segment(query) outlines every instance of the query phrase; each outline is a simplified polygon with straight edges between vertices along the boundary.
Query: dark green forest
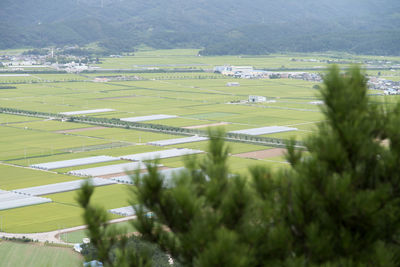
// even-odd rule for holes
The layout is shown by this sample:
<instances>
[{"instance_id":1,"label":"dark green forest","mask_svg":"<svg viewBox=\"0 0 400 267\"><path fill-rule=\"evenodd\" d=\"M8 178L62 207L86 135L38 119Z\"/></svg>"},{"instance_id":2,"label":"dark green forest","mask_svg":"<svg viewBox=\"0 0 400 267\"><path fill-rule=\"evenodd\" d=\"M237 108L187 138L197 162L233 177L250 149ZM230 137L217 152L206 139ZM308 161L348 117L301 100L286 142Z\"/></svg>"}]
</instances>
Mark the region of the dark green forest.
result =
<instances>
[{"instance_id":1,"label":"dark green forest","mask_svg":"<svg viewBox=\"0 0 400 267\"><path fill-rule=\"evenodd\" d=\"M250 2L234 0L211 1L177 0L164 1L158 0L141 1L135 0L1 0L0 5L0 49L26 47L34 47L74 45L83 45L95 42L107 49L118 52L132 51L132 47L143 44L156 48L202 48L201 54L206 55L241 54L266 54L272 52L309 52L340 51L369 54L400 55L400 1L394 0L375 1L371 0L306 0L302 1L288 0L255 0Z\"/></svg>"}]
</instances>

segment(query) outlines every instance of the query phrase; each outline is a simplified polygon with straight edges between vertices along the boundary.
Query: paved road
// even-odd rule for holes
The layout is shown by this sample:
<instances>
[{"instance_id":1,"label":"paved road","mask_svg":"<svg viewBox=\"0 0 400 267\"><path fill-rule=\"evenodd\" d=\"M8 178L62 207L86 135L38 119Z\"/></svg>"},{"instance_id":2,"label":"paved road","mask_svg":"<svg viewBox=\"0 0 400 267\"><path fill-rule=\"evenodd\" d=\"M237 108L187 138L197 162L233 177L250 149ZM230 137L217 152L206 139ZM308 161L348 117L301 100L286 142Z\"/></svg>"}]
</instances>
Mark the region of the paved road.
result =
<instances>
[{"instance_id":1,"label":"paved road","mask_svg":"<svg viewBox=\"0 0 400 267\"><path fill-rule=\"evenodd\" d=\"M81 225L83 226L79 226L68 228L62 229L54 231L39 233L26 233L22 234L18 233L10 233L0 232L0 237L15 238L23 238L21 237L29 238L33 240L36 240L40 242L47 242L60 244L69 245L70 244L63 241L59 238L61 234L85 229L88 227L85 225ZM136 216L130 216L128 217L120 218L108 221L110 222L108 223L116 223L136 219Z\"/></svg>"}]
</instances>

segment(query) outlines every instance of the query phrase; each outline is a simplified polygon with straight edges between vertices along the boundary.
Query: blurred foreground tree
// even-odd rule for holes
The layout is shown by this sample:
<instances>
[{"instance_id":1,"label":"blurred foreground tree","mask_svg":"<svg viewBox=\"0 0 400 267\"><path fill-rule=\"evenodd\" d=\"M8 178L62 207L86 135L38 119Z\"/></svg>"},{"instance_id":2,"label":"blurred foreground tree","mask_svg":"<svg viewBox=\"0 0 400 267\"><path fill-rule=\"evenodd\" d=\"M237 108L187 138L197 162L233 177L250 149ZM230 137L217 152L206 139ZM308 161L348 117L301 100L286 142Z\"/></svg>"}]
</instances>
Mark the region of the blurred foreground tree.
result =
<instances>
[{"instance_id":1,"label":"blurred foreground tree","mask_svg":"<svg viewBox=\"0 0 400 267\"><path fill-rule=\"evenodd\" d=\"M142 239L154 244L174 258L174 264L187 266L400 266L400 104L393 107L369 103L366 80L356 66L347 73L342 75L337 67L332 67L326 75L321 93L325 104L322 110L326 120L319 124L318 131L305 142L307 153L295 149L294 142L288 145L287 159L291 166L273 175L267 168L261 165L250 168L251 178L229 174L228 161L229 150L224 143L223 131L210 131L208 154L201 160L192 157L186 160L186 169L174 178L173 185L158 173L156 164L147 164L148 174L140 179L136 174L133 196L140 204L136 209L137 217L133 224L140 233ZM79 194L78 201L85 210L84 216L92 243L98 252L98 259L110 266L157 266L149 257L146 252L126 246L126 238L119 238L107 223L106 212L90 203L93 187L85 184Z\"/></svg>"}]
</instances>

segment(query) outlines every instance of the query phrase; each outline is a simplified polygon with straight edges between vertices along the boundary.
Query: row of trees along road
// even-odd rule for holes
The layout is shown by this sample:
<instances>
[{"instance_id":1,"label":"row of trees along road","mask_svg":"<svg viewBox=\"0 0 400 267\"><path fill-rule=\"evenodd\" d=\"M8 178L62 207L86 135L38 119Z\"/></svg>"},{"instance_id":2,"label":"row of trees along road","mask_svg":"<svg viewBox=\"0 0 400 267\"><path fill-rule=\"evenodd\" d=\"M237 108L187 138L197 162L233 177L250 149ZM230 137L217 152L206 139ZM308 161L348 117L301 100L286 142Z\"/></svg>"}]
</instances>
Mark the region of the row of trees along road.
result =
<instances>
[{"instance_id":1,"label":"row of trees along road","mask_svg":"<svg viewBox=\"0 0 400 267\"><path fill-rule=\"evenodd\" d=\"M326 120L319 125L318 132L305 142L308 152L295 151L292 143L288 145L287 159L291 167L273 173L264 166L260 165L250 168L251 177L230 176L227 162L229 149L225 146L222 131L210 131L209 153L203 160L189 159L185 162L188 170L176 177L176 186L168 189L163 187L163 178L152 165L148 166L149 174L139 181L136 176L132 197L140 203L142 208L136 208L137 218L133 223L140 235L140 239L153 244L173 258L176 266L400 266L400 130L400 105L379 105L369 102L365 77L356 66L347 73L342 75L337 67L332 67L326 75L322 95L325 105L322 110ZM128 237L116 238L120 233L106 223L108 219L107 212L90 202L94 188L87 184L82 187L77 198L84 211L84 216L96 257L108 266L158 266L149 252L129 246ZM152 211L153 216L147 216L144 209Z\"/></svg>"}]
</instances>

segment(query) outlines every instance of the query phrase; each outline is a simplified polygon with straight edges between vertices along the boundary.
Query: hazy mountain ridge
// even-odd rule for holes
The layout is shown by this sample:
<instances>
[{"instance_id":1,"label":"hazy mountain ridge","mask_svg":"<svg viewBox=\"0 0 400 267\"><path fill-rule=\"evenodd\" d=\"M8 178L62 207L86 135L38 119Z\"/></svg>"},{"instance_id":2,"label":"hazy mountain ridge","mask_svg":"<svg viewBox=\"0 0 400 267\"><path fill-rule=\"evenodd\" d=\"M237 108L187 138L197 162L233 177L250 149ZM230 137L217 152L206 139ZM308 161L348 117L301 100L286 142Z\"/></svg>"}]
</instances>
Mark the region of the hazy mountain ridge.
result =
<instances>
[{"instance_id":1,"label":"hazy mountain ridge","mask_svg":"<svg viewBox=\"0 0 400 267\"><path fill-rule=\"evenodd\" d=\"M253 53L264 53L270 51L301 51L313 47L312 51L335 50L354 50L358 41L364 40L366 35L373 33L372 45L366 46L365 50L380 50L386 46L388 54L399 53L397 42L400 35L400 1L392 0L375 1L371 0L340 0L336 1L326 0L306 0L302 1L290 0L254 0L248 3L236 0L220 0L215 2L210 0L172 0L168 1L156 0L143 1L129 0L3 0L0 4L0 48L24 46L36 46L72 44L83 44L98 41L122 40L133 45L143 43L159 48L183 47L187 46L206 47L205 53L218 54L231 53L224 48L225 44L241 43L260 48ZM311 44L313 39L318 43ZM293 42L300 43L293 46Z\"/></svg>"}]
</instances>

